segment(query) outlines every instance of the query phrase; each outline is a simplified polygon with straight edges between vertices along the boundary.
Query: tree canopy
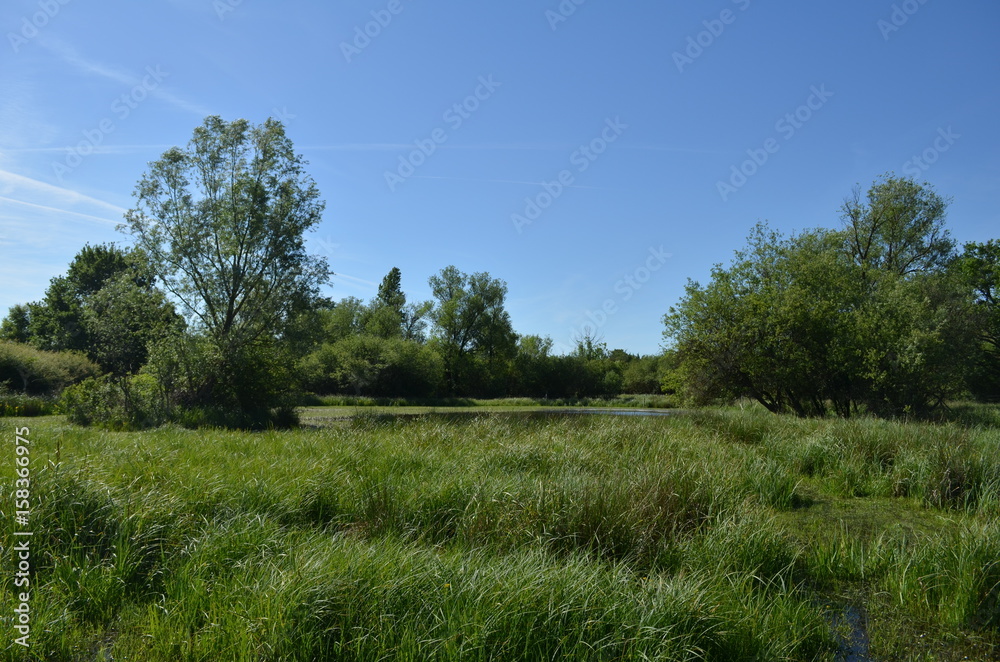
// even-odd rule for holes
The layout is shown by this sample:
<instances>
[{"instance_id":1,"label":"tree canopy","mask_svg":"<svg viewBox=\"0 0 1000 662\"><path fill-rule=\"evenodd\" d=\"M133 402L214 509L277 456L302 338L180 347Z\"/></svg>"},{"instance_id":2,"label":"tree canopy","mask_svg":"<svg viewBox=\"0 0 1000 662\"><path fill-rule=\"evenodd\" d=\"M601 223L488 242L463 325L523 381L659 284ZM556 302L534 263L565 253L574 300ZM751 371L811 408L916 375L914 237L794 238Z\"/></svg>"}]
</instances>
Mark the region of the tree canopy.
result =
<instances>
[{"instance_id":1,"label":"tree canopy","mask_svg":"<svg viewBox=\"0 0 1000 662\"><path fill-rule=\"evenodd\" d=\"M900 276L916 273L941 270L945 268L954 251L954 243L945 227L947 201L926 185L921 185L910 179L884 175L869 188L866 199L862 200L859 188L855 188L852 196L845 201L841 209L850 253L857 264L867 269L878 269Z\"/></svg>"},{"instance_id":2,"label":"tree canopy","mask_svg":"<svg viewBox=\"0 0 1000 662\"><path fill-rule=\"evenodd\" d=\"M152 164L135 189L136 207L127 212L125 228L148 255L163 287L180 302L192 326L209 334L221 349L238 350L266 336L279 336L298 302L318 296L318 287L328 280L329 269L325 259L307 254L303 235L320 223L324 206L314 183L304 171L305 162L294 151L281 123L271 118L256 127L241 119L229 123L214 115L197 128L187 148L173 147Z\"/></svg>"},{"instance_id":3,"label":"tree canopy","mask_svg":"<svg viewBox=\"0 0 1000 662\"><path fill-rule=\"evenodd\" d=\"M954 247L943 225L945 203L933 190L910 181L887 177L873 185L866 205L856 198L846 201L844 230L808 230L786 239L760 224L727 269L717 264L707 287L690 281L681 302L665 316L665 338L679 351L682 381L688 394L696 400L743 396L752 397L774 412L789 411L801 415L821 415L831 408L844 417L861 410L885 415L926 413L962 391L974 356L977 330L969 289L953 274Z\"/></svg>"},{"instance_id":4,"label":"tree canopy","mask_svg":"<svg viewBox=\"0 0 1000 662\"><path fill-rule=\"evenodd\" d=\"M513 331L509 314L505 311L506 283L484 272L465 274L453 266L448 266L429 279L429 285L437 302L431 314L436 338L442 347L448 381L453 389L462 381L470 378L474 357L493 364L512 356L516 345L516 335Z\"/></svg>"}]
</instances>

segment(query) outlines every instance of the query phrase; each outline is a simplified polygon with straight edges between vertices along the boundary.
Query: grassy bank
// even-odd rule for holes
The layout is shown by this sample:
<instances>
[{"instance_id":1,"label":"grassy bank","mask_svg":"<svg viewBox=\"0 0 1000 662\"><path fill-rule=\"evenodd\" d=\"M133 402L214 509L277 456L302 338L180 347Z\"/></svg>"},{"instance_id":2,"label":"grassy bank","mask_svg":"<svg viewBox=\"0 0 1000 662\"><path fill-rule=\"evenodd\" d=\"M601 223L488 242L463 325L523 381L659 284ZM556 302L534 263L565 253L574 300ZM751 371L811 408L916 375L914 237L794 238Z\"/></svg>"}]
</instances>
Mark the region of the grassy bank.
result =
<instances>
[{"instance_id":1,"label":"grassy bank","mask_svg":"<svg viewBox=\"0 0 1000 662\"><path fill-rule=\"evenodd\" d=\"M831 660L853 646L885 659L995 659L1000 653L1000 432L997 428L862 421L806 421L731 410L659 418L597 417L536 418L503 414L393 421L382 416L291 432L247 433L166 428L140 433L99 432L70 427L59 418L5 420L32 428L32 643L27 659L242 660L648 660ZM2 577L1 613L14 613L13 576ZM3 517L2 539L11 541L14 523ZM23 658L9 636L4 656ZM2 467L5 485L12 479L13 460Z\"/></svg>"}]
</instances>

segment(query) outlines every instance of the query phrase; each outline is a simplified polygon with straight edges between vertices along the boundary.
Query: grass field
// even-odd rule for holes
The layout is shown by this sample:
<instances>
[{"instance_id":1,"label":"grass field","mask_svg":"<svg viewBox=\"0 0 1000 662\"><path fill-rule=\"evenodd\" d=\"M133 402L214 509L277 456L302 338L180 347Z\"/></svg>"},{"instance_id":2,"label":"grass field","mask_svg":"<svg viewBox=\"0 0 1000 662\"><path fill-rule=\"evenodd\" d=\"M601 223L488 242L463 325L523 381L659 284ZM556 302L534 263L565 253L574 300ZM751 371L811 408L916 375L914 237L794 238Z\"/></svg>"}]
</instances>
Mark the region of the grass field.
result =
<instances>
[{"instance_id":1,"label":"grass field","mask_svg":"<svg viewBox=\"0 0 1000 662\"><path fill-rule=\"evenodd\" d=\"M12 644L15 607L13 489L7 488L0 531L5 549L0 611L4 624L3 658L15 660L865 660L1000 660L1000 430L994 410L978 410L964 425L791 419L753 410L728 409L658 417L560 416L503 413L395 419L377 411L347 420L307 410L303 430L258 433L164 428L136 434L77 429L58 417L3 419L8 459L1 464L4 485L13 485L15 426L31 429L31 647Z\"/></svg>"}]
</instances>

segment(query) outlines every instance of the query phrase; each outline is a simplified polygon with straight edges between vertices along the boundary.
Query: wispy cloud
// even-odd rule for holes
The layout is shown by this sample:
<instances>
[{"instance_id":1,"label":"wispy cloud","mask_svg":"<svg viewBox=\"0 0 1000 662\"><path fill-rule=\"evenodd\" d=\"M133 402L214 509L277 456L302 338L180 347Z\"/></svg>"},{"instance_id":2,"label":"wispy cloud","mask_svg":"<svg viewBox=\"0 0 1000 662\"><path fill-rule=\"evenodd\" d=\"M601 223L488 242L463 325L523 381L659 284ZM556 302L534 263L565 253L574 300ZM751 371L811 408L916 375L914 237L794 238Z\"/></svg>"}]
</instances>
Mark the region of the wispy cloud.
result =
<instances>
[{"instance_id":1,"label":"wispy cloud","mask_svg":"<svg viewBox=\"0 0 1000 662\"><path fill-rule=\"evenodd\" d=\"M80 55L69 45L58 40L49 38L42 42L43 46L58 56L66 63L89 75L96 75L130 87L142 84L142 77L130 73L123 70L87 59ZM202 117L213 114L211 110L182 98L170 92L161 85L147 89L150 95L175 107ZM158 63L150 63L150 66L157 66ZM169 77L169 71L164 73Z\"/></svg>"},{"instance_id":2,"label":"wispy cloud","mask_svg":"<svg viewBox=\"0 0 1000 662\"><path fill-rule=\"evenodd\" d=\"M484 183L492 183L522 185L538 186L539 187L546 186L547 182L498 179L488 179L442 176L411 175L412 178L453 181L460 181ZM616 188L591 186L575 184L563 185L566 188L572 188L602 190L622 190Z\"/></svg>"},{"instance_id":3,"label":"wispy cloud","mask_svg":"<svg viewBox=\"0 0 1000 662\"><path fill-rule=\"evenodd\" d=\"M303 151L392 151L413 148L413 144L391 143L346 143L344 144L320 145L308 145L297 148Z\"/></svg>"},{"instance_id":4,"label":"wispy cloud","mask_svg":"<svg viewBox=\"0 0 1000 662\"><path fill-rule=\"evenodd\" d=\"M153 151L167 150L174 146L166 144L159 145L150 144L146 145L95 145L90 148L92 153L97 154L127 154L138 153ZM58 153L62 154L67 151L67 147L37 147L6 149L0 149L0 157L7 155L38 153Z\"/></svg>"},{"instance_id":5,"label":"wispy cloud","mask_svg":"<svg viewBox=\"0 0 1000 662\"><path fill-rule=\"evenodd\" d=\"M471 144L448 143L435 145L437 149L446 150L516 151L569 151L579 148L580 144L566 143L475 143ZM415 143L375 143L349 143L318 145L307 145L299 148L304 151L392 151L417 149ZM649 144L633 144L621 143L621 149L675 153L710 154L726 154L722 150Z\"/></svg>"},{"instance_id":6,"label":"wispy cloud","mask_svg":"<svg viewBox=\"0 0 1000 662\"><path fill-rule=\"evenodd\" d=\"M81 205L94 206L108 211L117 216L124 214L126 210L118 206L66 188L60 187L4 170L0 170L0 197L8 201L23 204L27 204L67 213L80 213L64 208ZM44 205L23 198L41 198L50 204ZM51 207L52 203L61 204L61 208ZM9 198L10 195L16 195L16 198ZM101 220L108 220L93 216Z\"/></svg>"},{"instance_id":7,"label":"wispy cloud","mask_svg":"<svg viewBox=\"0 0 1000 662\"><path fill-rule=\"evenodd\" d=\"M0 144L7 148L44 145L52 142L58 134L58 126L48 121L46 112L35 103L40 85L38 80L32 79L23 71L8 68L0 73L0 89L4 90L0 98Z\"/></svg>"},{"instance_id":8,"label":"wispy cloud","mask_svg":"<svg viewBox=\"0 0 1000 662\"><path fill-rule=\"evenodd\" d=\"M0 196L0 201L7 202L29 207L43 211L49 212L62 215L64 214L88 219L115 226L122 221L109 219L88 214L38 204L10 198L4 196Z\"/></svg>"},{"instance_id":9,"label":"wispy cloud","mask_svg":"<svg viewBox=\"0 0 1000 662\"><path fill-rule=\"evenodd\" d=\"M339 279L345 279L350 282L362 284L373 288L377 288L378 284L372 281L367 280L345 274L337 272L333 276L334 280Z\"/></svg>"},{"instance_id":10,"label":"wispy cloud","mask_svg":"<svg viewBox=\"0 0 1000 662\"><path fill-rule=\"evenodd\" d=\"M438 144L436 149L449 150L481 150L485 151L504 150L527 151L542 151L571 150L578 146L567 144L499 143L469 144L455 144ZM304 151L387 151L410 150L417 148L413 142L408 143L350 143L319 145L307 145L300 148Z\"/></svg>"}]
</instances>

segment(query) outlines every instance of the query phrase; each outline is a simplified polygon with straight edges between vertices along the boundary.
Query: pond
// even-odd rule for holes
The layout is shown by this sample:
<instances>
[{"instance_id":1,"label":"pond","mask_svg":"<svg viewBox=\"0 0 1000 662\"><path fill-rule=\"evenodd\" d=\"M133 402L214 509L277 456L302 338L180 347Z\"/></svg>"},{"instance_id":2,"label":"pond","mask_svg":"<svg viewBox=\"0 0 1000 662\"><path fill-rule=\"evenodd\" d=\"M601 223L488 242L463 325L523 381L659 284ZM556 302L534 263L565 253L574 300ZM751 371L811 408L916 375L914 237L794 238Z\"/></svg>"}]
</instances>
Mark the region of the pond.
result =
<instances>
[{"instance_id":1,"label":"pond","mask_svg":"<svg viewBox=\"0 0 1000 662\"><path fill-rule=\"evenodd\" d=\"M524 416L530 418L545 418L567 416L613 416L652 417L673 416L684 412L678 409L618 408L596 407L455 407L433 408L411 407L307 407L302 411L302 424L308 426L321 426L336 422L355 420L403 421L424 418L458 419L470 416Z\"/></svg>"}]
</instances>

